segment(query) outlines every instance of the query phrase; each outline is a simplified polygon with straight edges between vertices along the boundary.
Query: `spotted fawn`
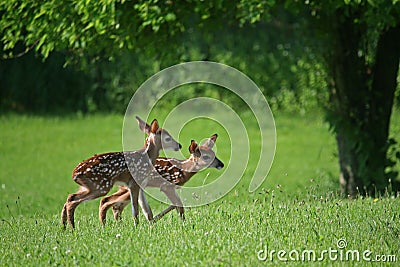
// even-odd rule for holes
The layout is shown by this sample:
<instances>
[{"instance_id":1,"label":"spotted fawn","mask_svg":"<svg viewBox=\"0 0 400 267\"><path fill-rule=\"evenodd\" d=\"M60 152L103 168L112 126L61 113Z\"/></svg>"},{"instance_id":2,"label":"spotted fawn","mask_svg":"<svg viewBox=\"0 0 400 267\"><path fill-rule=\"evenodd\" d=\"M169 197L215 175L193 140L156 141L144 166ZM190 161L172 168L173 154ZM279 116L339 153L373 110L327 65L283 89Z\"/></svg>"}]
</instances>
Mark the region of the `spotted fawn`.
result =
<instances>
[{"instance_id":1,"label":"spotted fawn","mask_svg":"<svg viewBox=\"0 0 400 267\"><path fill-rule=\"evenodd\" d=\"M77 206L83 202L101 197L107 194L115 183L127 186L132 207L132 213L134 218L135 224L138 223L138 203L143 207L149 204L142 202L139 184L145 184L147 179L154 170L153 167L161 149L178 151L182 146L164 129L160 128L157 120L153 120L150 126L138 117L136 117L140 129L148 135L146 139L145 146L141 149L136 151L122 152L114 152L95 155L90 158L85 160L76 166L72 174L72 179L81 186L76 193L69 195L62 211L62 223L65 228L67 219L72 228L75 228L74 217L74 212ZM152 214L147 214L149 220L152 220Z\"/></svg>"},{"instance_id":2,"label":"spotted fawn","mask_svg":"<svg viewBox=\"0 0 400 267\"><path fill-rule=\"evenodd\" d=\"M217 138L217 134L213 134L202 146L198 146L196 142L193 139L189 147L190 157L184 160L179 160L171 158L158 158L154 166L157 172L152 174L155 177L149 177L147 184L150 187L159 187L165 193L172 203L169 207L152 219L155 221L161 218L170 211L177 208L182 219L184 219L184 209L181 201L175 190L177 186L181 186L191 179L191 177L204 168L215 168L220 169L224 167L224 165L216 156L212 148ZM129 204L130 200L129 189L123 186L120 186L118 191L115 193L102 199L100 203L99 212L100 221L104 226L107 210L112 207L115 221L119 219L124 208ZM151 213L151 211L145 210L149 207L141 207L147 213ZM158 179L159 175L163 178L163 182ZM145 198L143 191L139 193ZM145 200L143 202L148 203Z\"/></svg>"}]
</instances>

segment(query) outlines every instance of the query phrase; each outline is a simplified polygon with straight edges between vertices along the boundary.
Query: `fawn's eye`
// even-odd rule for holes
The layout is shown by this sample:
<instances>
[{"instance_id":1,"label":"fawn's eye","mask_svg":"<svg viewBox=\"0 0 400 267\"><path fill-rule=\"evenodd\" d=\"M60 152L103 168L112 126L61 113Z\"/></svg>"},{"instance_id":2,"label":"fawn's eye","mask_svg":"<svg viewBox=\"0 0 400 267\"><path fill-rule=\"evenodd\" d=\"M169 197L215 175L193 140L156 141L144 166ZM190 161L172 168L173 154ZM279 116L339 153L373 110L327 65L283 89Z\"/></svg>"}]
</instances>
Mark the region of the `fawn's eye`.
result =
<instances>
[{"instance_id":1,"label":"fawn's eye","mask_svg":"<svg viewBox=\"0 0 400 267\"><path fill-rule=\"evenodd\" d=\"M202 157L204 161L205 159L206 161L210 159L210 156L206 155L205 155Z\"/></svg>"},{"instance_id":2,"label":"fawn's eye","mask_svg":"<svg viewBox=\"0 0 400 267\"><path fill-rule=\"evenodd\" d=\"M164 141L166 142L170 142L171 141L171 137L167 136L168 137L165 137Z\"/></svg>"}]
</instances>

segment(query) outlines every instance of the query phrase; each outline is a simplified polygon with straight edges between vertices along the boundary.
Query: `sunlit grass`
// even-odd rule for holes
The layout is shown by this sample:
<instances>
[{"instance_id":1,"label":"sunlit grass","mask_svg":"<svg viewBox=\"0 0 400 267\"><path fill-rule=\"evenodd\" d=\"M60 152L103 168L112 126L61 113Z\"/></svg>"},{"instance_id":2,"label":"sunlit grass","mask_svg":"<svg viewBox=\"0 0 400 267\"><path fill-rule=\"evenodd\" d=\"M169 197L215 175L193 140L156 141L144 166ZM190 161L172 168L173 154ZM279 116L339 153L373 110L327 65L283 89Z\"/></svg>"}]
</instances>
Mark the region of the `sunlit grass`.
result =
<instances>
[{"instance_id":1,"label":"sunlit grass","mask_svg":"<svg viewBox=\"0 0 400 267\"><path fill-rule=\"evenodd\" d=\"M343 237L347 242L347 249L363 251L368 249L375 254L393 254L399 256L400 244L398 240L400 230L398 223L400 216L399 200L390 198L349 200L341 199L338 194L336 146L332 135L320 116L296 117L279 114L275 116L277 129L277 149L274 163L265 183L253 194L248 193L248 183L256 164L251 162L242 180L226 197L210 205L186 210L186 221L182 223L176 213L172 212L154 225L148 225L141 214L139 226L134 228L129 209L124 212L122 222L114 223L110 212L106 227L102 228L98 220L98 199L79 206L75 215L77 227L76 231L62 230L60 223L60 212L68 194L79 188L70 177L72 169L82 160L96 153L122 150L121 135L122 115L101 115L69 118L37 117L10 115L0 117L0 250L0 266L92 265L115 266L158 265L174 266L199 265L233 265L252 266L264 263L258 260L257 252L266 247L271 250L337 249L336 241ZM223 133L218 142L218 157L229 161L229 152L225 151ZM197 138L210 136L208 129L194 128ZM150 198L150 204L156 213L166 206ZM182 133L182 142L186 150L189 143L190 133ZM200 181L204 178L205 173L194 177ZM212 175L218 175L218 170L210 170ZM274 257L275 264L280 262Z\"/></svg>"}]
</instances>

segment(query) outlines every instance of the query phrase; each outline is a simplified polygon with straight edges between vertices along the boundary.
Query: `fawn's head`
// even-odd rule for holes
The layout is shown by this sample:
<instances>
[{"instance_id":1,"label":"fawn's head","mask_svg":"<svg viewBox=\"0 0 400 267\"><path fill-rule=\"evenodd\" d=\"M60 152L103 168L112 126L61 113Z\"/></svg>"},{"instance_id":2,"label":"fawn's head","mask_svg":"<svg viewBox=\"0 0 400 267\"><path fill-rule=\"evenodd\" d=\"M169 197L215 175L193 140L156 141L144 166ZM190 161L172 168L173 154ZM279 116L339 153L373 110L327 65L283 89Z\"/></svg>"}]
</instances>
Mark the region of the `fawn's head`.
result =
<instances>
[{"instance_id":1,"label":"fawn's head","mask_svg":"<svg viewBox=\"0 0 400 267\"><path fill-rule=\"evenodd\" d=\"M182 147L180 143L173 139L173 137L169 134L167 130L160 128L157 120L155 118L149 126L145 121L141 120L138 116L136 116L139 126L140 129L148 135L147 139L146 137L146 142L148 142L154 145L157 149L162 150L160 149L167 150L173 150L177 151Z\"/></svg>"},{"instance_id":2,"label":"fawn's head","mask_svg":"<svg viewBox=\"0 0 400 267\"><path fill-rule=\"evenodd\" d=\"M216 157L215 153L212 149L214 145L218 135L214 133L203 145L199 146L194 140L191 140L191 144L189 147L189 151L191 155L189 159L195 163L194 171L198 171L205 168L215 168L220 169L224 167L223 162Z\"/></svg>"}]
</instances>

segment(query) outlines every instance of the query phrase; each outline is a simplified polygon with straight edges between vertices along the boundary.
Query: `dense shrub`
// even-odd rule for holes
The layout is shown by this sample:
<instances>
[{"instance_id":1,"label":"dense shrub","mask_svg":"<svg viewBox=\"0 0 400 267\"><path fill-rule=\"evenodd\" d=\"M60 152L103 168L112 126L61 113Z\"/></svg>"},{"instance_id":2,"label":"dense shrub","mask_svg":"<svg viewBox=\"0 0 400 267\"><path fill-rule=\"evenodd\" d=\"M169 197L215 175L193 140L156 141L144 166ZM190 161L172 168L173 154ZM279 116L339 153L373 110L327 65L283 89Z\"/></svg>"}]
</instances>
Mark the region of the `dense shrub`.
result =
<instances>
[{"instance_id":1,"label":"dense shrub","mask_svg":"<svg viewBox=\"0 0 400 267\"><path fill-rule=\"evenodd\" d=\"M121 52L111 60L96 58L74 58L68 65L64 66L67 56L54 52L45 62L31 52L19 58L0 60L1 109L23 112L39 112L43 113L66 112L94 112L98 111L123 112L135 90L149 77L163 68L182 62L197 60L209 60L227 64L240 70L253 79L263 92L274 110L283 110L302 113L320 106L326 101L326 86L324 68L310 48L301 43L301 32L295 30L290 34L275 22L242 28L234 27L221 29L218 33L200 29L196 31L188 30L178 43L171 43L171 47L160 49L159 54L147 53L147 49L139 49ZM221 99L231 105L240 106L240 102L226 90L196 85L192 89L181 92L167 104L174 105L188 98L196 96L209 96ZM292 28L297 25L288 25Z\"/></svg>"}]
</instances>

